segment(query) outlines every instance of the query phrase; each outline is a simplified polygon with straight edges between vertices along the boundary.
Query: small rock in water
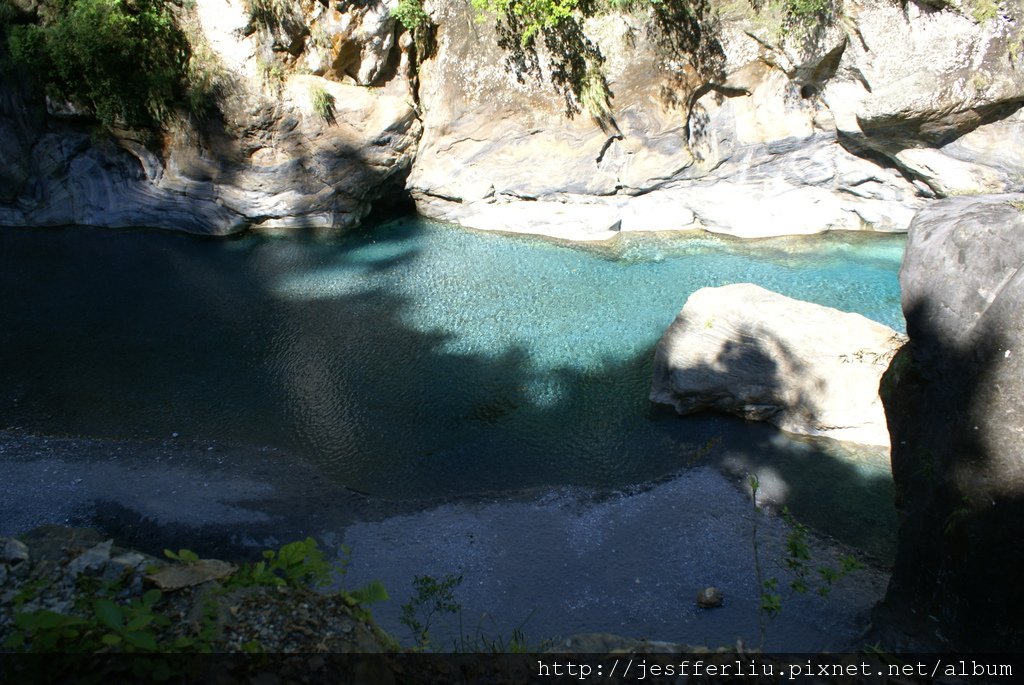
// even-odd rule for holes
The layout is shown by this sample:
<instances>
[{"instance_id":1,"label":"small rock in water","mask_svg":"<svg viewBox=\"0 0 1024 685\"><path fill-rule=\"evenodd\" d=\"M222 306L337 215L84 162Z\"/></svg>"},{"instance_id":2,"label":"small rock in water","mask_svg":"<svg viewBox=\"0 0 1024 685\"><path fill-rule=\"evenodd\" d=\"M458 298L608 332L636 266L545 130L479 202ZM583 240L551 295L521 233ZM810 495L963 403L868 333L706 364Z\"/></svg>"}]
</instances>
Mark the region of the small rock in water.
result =
<instances>
[{"instance_id":1,"label":"small rock in water","mask_svg":"<svg viewBox=\"0 0 1024 685\"><path fill-rule=\"evenodd\" d=\"M721 591L714 587L708 587L697 594L696 600L699 607L707 609L721 607L723 600L723 595Z\"/></svg>"}]
</instances>

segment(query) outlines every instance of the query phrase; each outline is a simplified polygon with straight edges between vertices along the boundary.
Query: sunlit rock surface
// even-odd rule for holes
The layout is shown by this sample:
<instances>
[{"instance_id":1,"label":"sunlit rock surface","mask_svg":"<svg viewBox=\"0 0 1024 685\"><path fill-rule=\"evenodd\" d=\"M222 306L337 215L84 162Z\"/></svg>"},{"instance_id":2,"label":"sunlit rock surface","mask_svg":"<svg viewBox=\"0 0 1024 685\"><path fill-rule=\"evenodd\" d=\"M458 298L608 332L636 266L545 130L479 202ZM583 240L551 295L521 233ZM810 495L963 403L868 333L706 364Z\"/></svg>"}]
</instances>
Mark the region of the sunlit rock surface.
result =
<instances>
[{"instance_id":1,"label":"sunlit rock surface","mask_svg":"<svg viewBox=\"0 0 1024 685\"><path fill-rule=\"evenodd\" d=\"M695 291L659 343L655 355L651 400L674 406L681 415L709 409L727 412L752 420L768 421L787 431L868 444L888 445L889 438L878 392L879 378L904 338L890 328L861 316L782 296L751 284L738 284Z\"/></svg>"},{"instance_id":2,"label":"sunlit rock surface","mask_svg":"<svg viewBox=\"0 0 1024 685\"><path fill-rule=\"evenodd\" d=\"M449 1L430 4L438 28L437 54L421 66L424 133L408 187L425 215L494 230L539 233L580 240L606 239L618 231L703 229L745 237L843 230L904 231L916 211L936 196L1020 189L1020 154L990 155L994 135L1016 151L1020 137L1007 136L1003 119L1015 113L1024 94L1024 77L1009 18L996 17L981 23L965 12L869 1L846 6L842 18L818 25L809 39L781 31L781 17L739 6L721 6L716 22L694 9L689 46L680 52L678 35L649 15L614 15L586 20L583 35L601 56L610 96L605 114L595 117L571 85L574 65L561 58L555 44L532 51L496 46L503 34L491 22L475 22L471 8Z\"/></svg>"},{"instance_id":3,"label":"sunlit rock surface","mask_svg":"<svg viewBox=\"0 0 1024 685\"><path fill-rule=\"evenodd\" d=\"M313 15L290 18L273 31L255 28L240 5L221 0L198 0L183 20L194 51L201 50L205 67L216 76L219 113L203 119L182 112L160 132L116 130L98 136L87 118L68 116L62 103L48 103L51 116L30 115L34 98L9 82L0 98L0 159L5 170L0 171L0 225L53 225L144 226L207 234L230 234L250 227L274 231L337 230L356 225L377 202L400 197L419 133L407 69L394 38L395 27L386 4L361 5L345 15L317 4ZM319 111L313 103L319 92L328 94L328 111ZM325 63L310 69L310 58L299 64L309 48Z\"/></svg>"},{"instance_id":4,"label":"sunlit rock surface","mask_svg":"<svg viewBox=\"0 0 1024 685\"><path fill-rule=\"evenodd\" d=\"M795 25L772 6L755 11L748 3L701 4L673 15L677 0L634 11L589 17L524 46L518 34L495 25L496 18L452 0L425 3L431 21L414 38L392 15L396 0L343 5L295 4L276 25L262 27L241 5L222 0L199 0L179 13L194 52L215 80L219 113L203 119L183 112L160 132L115 130L100 136L74 106L22 92L16 80L4 84L0 104L0 225L149 226L218 235L253 228L277 232L340 230L356 225L375 206L403 206L412 198L421 214L480 229L541 234L572 240L606 240L620 232L701 229L743 237L813 234L833 230L906 231L915 212L938 197L1024 189L1024 142L1020 105L1024 100L1024 53L1016 27L1024 18L1016 1L985 17L972 6L931 7L874 0L846 4L836 16ZM24 21L38 10L26 2Z\"/></svg>"}]
</instances>

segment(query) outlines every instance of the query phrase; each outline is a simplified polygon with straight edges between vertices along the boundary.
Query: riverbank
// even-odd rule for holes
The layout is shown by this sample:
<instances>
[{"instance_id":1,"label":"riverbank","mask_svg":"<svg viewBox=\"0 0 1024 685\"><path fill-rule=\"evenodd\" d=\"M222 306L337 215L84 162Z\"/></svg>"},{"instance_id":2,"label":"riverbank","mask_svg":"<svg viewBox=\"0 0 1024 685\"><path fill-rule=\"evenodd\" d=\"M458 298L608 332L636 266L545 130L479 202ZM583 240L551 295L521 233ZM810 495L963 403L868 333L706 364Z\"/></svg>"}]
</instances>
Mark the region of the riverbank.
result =
<instances>
[{"instance_id":1,"label":"riverbank","mask_svg":"<svg viewBox=\"0 0 1024 685\"><path fill-rule=\"evenodd\" d=\"M246 559L266 548L311 536L336 560L343 545L351 549L345 582L354 588L379 579L392 598L372 608L380 626L404 642L412 639L400 621L400 607L413 596L412 581L416 575L462 574L464 580L456 594L462 613L438 624L436 637L445 646L458 635L458 617L464 630L507 636L518 627L536 641L583 632L612 632L631 637L714 645L758 644L760 593L751 557L753 509L737 478L706 462L656 483L615 491L563 488L435 501L372 499L331 484L300 460L276 450L244 448L174 439L149 443L37 437L10 430L0 434L0 454L7 477L0 489L0 535L16 535L45 522L93 527L120 543L159 556L164 548L190 548L207 557ZM861 554L866 568L841 581L828 599L785 592L782 612L769 625L765 647L770 650L809 651L855 649L869 622L869 610L885 591L885 566ZM776 515L759 517L758 542L768 573L786 584L785 549L788 528ZM851 548L814 535L810 539L814 564L831 565ZM723 607L705 611L694 604L696 593L711 584L726 593ZM781 483L764 477L766 492Z\"/></svg>"}]
</instances>

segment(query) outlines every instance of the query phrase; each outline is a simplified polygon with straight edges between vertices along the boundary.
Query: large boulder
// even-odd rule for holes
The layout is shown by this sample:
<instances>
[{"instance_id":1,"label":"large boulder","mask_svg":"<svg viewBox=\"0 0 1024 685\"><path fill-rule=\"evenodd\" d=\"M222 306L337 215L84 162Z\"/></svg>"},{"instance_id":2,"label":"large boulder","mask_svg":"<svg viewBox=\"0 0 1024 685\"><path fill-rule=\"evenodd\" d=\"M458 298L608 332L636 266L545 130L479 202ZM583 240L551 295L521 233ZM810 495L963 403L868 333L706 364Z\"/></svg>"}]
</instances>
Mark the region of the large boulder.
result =
<instances>
[{"instance_id":1,"label":"large boulder","mask_svg":"<svg viewBox=\"0 0 1024 685\"><path fill-rule=\"evenodd\" d=\"M789 432L869 444L888 445L889 438L878 392L879 379L896 351L905 338L888 327L855 314L789 298L751 284L737 284L695 291L659 343L655 353L651 401L674 406L680 414L716 409L752 420L768 421Z\"/></svg>"},{"instance_id":2,"label":"large boulder","mask_svg":"<svg viewBox=\"0 0 1024 685\"><path fill-rule=\"evenodd\" d=\"M910 343L897 355L883 380L882 393L892 437L892 465L901 520L896 561L885 605L897 618L917 618L930 637L949 646L989 651L1020 651L1024 646L1024 585L1019 580L1024 561L1024 415L1020 402L1024 394L1024 195L1001 195L943 200L918 214L911 227L900 279Z\"/></svg>"}]
</instances>

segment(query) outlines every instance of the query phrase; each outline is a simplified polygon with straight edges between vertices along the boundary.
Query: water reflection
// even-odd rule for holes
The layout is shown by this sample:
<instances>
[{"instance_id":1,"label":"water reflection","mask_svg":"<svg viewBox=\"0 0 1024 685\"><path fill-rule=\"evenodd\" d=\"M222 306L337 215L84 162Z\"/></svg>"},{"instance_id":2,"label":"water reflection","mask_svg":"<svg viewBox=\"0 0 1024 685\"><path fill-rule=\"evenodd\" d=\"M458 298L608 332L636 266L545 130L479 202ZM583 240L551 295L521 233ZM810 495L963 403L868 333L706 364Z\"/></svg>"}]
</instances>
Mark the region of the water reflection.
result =
<instances>
[{"instance_id":1,"label":"water reflection","mask_svg":"<svg viewBox=\"0 0 1024 685\"><path fill-rule=\"evenodd\" d=\"M165 437L175 432L201 439L280 446L313 461L337 484L384 496L418 497L569 484L605 487L646 481L686 467L709 438L721 438L724 451L781 455L794 451L789 445L763 450L752 427L717 416L685 420L651 409L647 401L652 347L692 291L704 286L749 280L785 294L855 311L902 329L896 276L902 237L850 235L748 242L710 236L622 236L608 245L579 248L531 238L476 233L407 218L329 242L245 238L228 242L202 241L175 235L81 229L0 232L0 427L18 425L38 432L113 437Z\"/></svg>"}]
</instances>

